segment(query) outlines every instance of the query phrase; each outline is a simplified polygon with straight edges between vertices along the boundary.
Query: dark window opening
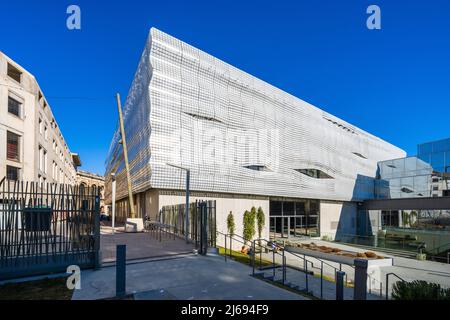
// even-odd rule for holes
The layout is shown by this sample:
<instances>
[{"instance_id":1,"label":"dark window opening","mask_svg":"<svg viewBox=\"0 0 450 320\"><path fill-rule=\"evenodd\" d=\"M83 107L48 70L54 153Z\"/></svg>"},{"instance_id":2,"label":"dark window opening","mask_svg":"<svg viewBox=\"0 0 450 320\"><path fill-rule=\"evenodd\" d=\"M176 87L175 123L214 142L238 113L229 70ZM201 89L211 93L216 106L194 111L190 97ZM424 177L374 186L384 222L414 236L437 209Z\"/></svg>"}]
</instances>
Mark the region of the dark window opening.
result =
<instances>
[{"instance_id":1,"label":"dark window opening","mask_svg":"<svg viewBox=\"0 0 450 320\"><path fill-rule=\"evenodd\" d=\"M293 169L296 171L313 178L320 179L334 179L333 177L320 170L316 169Z\"/></svg>"},{"instance_id":2,"label":"dark window opening","mask_svg":"<svg viewBox=\"0 0 450 320\"><path fill-rule=\"evenodd\" d=\"M352 153L359 157L365 159L366 159L368 158L363 155L357 152L354 152Z\"/></svg>"},{"instance_id":3,"label":"dark window opening","mask_svg":"<svg viewBox=\"0 0 450 320\"><path fill-rule=\"evenodd\" d=\"M401 191L406 193L410 193L415 192L413 190L407 187L403 187L402 186Z\"/></svg>"},{"instance_id":4,"label":"dark window opening","mask_svg":"<svg viewBox=\"0 0 450 320\"><path fill-rule=\"evenodd\" d=\"M245 168L256 171L271 171L268 167L259 165L250 165L248 166L244 166Z\"/></svg>"},{"instance_id":5,"label":"dark window opening","mask_svg":"<svg viewBox=\"0 0 450 320\"><path fill-rule=\"evenodd\" d=\"M8 97L8 112L17 116L20 117L20 113L21 103L15 99L11 97Z\"/></svg>"},{"instance_id":6,"label":"dark window opening","mask_svg":"<svg viewBox=\"0 0 450 320\"><path fill-rule=\"evenodd\" d=\"M6 166L7 171L6 174L6 178L10 180L15 180L15 181L19 180L19 175L20 169L12 166Z\"/></svg>"},{"instance_id":7,"label":"dark window opening","mask_svg":"<svg viewBox=\"0 0 450 320\"><path fill-rule=\"evenodd\" d=\"M186 112L183 112L186 114L197 119L211 121L219 123L221 123L223 122L212 117L208 117L195 114Z\"/></svg>"},{"instance_id":8,"label":"dark window opening","mask_svg":"<svg viewBox=\"0 0 450 320\"><path fill-rule=\"evenodd\" d=\"M18 69L12 65L8 63L7 68L7 75L11 78L20 83L21 81L22 72Z\"/></svg>"},{"instance_id":9,"label":"dark window opening","mask_svg":"<svg viewBox=\"0 0 450 320\"><path fill-rule=\"evenodd\" d=\"M382 227L399 227L399 212L397 211L382 211L381 214L381 220Z\"/></svg>"},{"instance_id":10,"label":"dark window opening","mask_svg":"<svg viewBox=\"0 0 450 320\"><path fill-rule=\"evenodd\" d=\"M19 148L19 144L20 136L11 132L7 131L7 158L8 160L19 161L20 159Z\"/></svg>"}]
</instances>

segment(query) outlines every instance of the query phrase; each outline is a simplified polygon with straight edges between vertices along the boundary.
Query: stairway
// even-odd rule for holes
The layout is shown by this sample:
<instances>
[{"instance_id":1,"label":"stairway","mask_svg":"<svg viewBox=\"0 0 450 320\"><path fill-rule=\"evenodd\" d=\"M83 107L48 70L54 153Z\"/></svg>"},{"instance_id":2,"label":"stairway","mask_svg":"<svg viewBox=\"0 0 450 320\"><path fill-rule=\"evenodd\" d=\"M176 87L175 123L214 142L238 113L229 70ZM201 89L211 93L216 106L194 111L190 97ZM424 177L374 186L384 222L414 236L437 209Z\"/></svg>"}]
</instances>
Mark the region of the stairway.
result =
<instances>
[{"instance_id":1,"label":"stairway","mask_svg":"<svg viewBox=\"0 0 450 320\"><path fill-rule=\"evenodd\" d=\"M336 300L336 283L325 279L315 276L311 275L309 272L307 277L304 271L286 266L286 277L284 283L284 285L297 291L306 293L325 300ZM274 277L273 267L267 268L257 269L254 276L270 282L275 282L278 284L283 284L283 271L281 267L275 267L275 275ZM353 288L349 287L344 287L344 300L353 300ZM374 292L371 294L367 293L367 300L380 300L379 292Z\"/></svg>"}]
</instances>

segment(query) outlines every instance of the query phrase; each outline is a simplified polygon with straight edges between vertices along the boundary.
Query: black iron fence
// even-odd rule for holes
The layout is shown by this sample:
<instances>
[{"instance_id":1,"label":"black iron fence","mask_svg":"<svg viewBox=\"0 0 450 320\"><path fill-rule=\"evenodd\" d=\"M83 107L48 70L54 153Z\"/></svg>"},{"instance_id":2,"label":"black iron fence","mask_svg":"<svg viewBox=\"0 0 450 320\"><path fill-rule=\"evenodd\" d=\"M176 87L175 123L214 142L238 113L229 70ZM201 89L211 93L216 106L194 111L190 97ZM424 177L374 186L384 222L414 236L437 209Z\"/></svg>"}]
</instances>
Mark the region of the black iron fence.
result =
<instances>
[{"instance_id":1,"label":"black iron fence","mask_svg":"<svg viewBox=\"0 0 450 320\"><path fill-rule=\"evenodd\" d=\"M189 227L188 231L189 239L194 243L197 248L216 247L216 200L209 200L207 201L197 201L189 205ZM164 206L159 213L159 221L147 223L148 228L155 228L155 226L159 226L169 232L184 237L186 233L185 212L185 204L180 204L176 205Z\"/></svg>"},{"instance_id":2,"label":"black iron fence","mask_svg":"<svg viewBox=\"0 0 450 320\"><path fill-rule=\"evenodd\" d=\"M82 268L98 267L100 242L99 233L99 190L95 188L57 184L43 184L35 182L13 181L2 179L0 183L0 279L5 279L47 273L65 271L69 265L77 265Z\"/></svg>"}]
</instances>

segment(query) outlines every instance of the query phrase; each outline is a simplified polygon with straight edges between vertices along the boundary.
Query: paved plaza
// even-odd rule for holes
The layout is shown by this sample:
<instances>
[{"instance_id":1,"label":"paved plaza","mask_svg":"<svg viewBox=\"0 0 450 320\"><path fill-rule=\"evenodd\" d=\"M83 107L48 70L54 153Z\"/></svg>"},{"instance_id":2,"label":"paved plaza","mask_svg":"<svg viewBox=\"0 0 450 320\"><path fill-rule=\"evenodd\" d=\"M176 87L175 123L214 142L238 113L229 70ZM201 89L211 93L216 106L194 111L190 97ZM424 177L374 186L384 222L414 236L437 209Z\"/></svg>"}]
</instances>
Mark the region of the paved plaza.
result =
<instances>
[{"instance_id":1,"label":"paved plaza","mask_svg":"<svg viewBox=\"0 0 450 320\"><path fill-rule=\"evenodd\" d=\"M109 265L115 262L116 258L116 246L123 244L127 246L126 251L127 260L147 259L150 258L174 256L182 254L192 253L194 246L191 244L187 244L183 239L166 234L159 235L159 233L142 232L140 233L123 233L120 229L113 234L111 228L106 227L102 227L101 232L101 238L100 245L102 260L102 264Z\"/></svg>"},{"instance_id":2,"label":"paved plaza","mask_svg":"<svg viewBox=\"0 0 450 320\"><path fill-rule=\"evenodd\" d=\"M134 294L136 299L159 299L170 299L193 300L273 300L307 300L304 296L282 289L251 276L251 268L238 262L230 260L225 262L223 257L212 255L204 256L191 254L183 257L174 257L162 260L127 264L127 294ZM99 270L86 270L81 273L81 289L74 291L72 300L99 299L112 298L115 294L115 267L105 267Z\"/></svg>"}]
</instances>

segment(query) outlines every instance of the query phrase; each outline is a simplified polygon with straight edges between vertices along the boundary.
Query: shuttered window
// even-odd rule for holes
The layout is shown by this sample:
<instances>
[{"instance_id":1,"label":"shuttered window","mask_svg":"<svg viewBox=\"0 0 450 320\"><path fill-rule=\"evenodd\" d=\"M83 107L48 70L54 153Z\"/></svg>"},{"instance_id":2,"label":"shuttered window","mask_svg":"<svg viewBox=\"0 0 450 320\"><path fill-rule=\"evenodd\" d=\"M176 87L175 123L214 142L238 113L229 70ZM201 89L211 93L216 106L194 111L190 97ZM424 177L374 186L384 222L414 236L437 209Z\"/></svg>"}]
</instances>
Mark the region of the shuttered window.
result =
<instances>
[{"instance_id":1,"label":"shuttered window","mask_svg":"<svg viewBox=\"0 0 450 320\"><path fill-rule=\"evenodd\" d=\"M20 161L19 146L20 140L20 136L11 132L7 131L7 159L10 160L16 161Z\"/></svg>"}]
</instances>

